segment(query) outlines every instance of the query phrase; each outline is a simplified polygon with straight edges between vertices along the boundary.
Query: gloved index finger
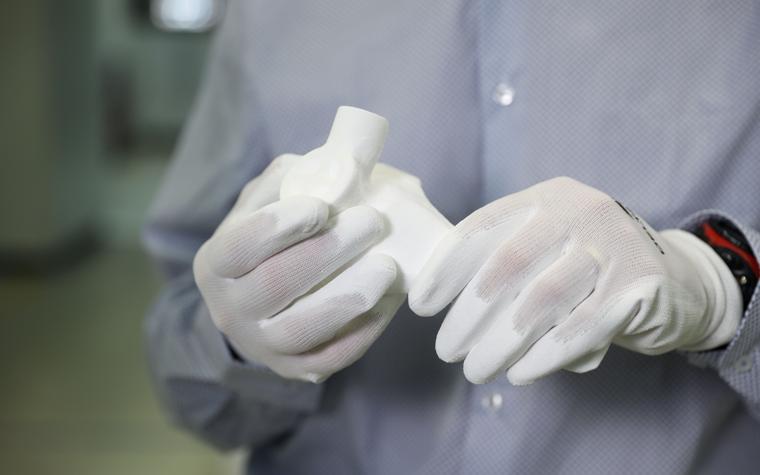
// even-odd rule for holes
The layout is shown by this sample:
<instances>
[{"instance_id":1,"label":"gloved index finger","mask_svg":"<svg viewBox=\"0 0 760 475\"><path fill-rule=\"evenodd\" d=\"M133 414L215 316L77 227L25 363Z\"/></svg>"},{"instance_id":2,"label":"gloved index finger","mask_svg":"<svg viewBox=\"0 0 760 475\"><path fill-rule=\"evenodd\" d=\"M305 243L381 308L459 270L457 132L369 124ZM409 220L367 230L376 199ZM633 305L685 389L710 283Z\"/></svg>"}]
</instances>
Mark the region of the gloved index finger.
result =
<instances>
[{"instance_id":1,"label":"gloved index finger","mask_svg":"<svg viewBox=\"0 0 760 475\"><path fill-rule=\"evenodd\" d=\"M212 271L220 277L238 278L254 269L262 262L277 253L309 237L321 230L327 221L329 211L327 204L318 199L304 196L297 196L270 204L253 213L238 213L231 216L208 242L208 259Z\"/></svg>"},{"instance_id":2,"label":"gloved index finger","mask_svg":"<svg viewBox=\"0 0 760 475\"><path fill-rule=\"evenodd\" d=\"M532 214L530 209L524 207L523 202L518 195L512 195L490 204L474 213L460 223L440 241L411 286L409 294L409 306L419 316L433 316L454 300L498 246L523 226Z\"/></svg>"},{"instance_id":3,"label":"gloved index finger","mask_svg":"<svg viewBox=\"0 0 760 475\"><path fill-rule=\"evenodd\" d=\"M255 177L244 186L239 195L231 211L231 214L241 212L254 212L266 205L276 202L280 196L280 188L283 177L291 167L301 159L301 155L291 154L282 154L274 159L264 170L261 174Z\"/></svg>"}]
</instances>

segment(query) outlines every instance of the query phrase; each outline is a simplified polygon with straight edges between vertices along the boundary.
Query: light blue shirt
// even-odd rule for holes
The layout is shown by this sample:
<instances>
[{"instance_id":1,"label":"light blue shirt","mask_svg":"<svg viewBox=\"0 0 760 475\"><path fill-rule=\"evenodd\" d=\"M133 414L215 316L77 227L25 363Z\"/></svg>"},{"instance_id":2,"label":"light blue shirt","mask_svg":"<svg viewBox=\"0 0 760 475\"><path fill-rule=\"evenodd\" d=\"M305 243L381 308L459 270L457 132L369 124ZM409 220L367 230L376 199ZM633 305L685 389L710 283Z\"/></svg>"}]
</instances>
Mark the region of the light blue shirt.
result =
<instances>
[{"instance_id":1,"label":"light blue shirt","mask_svg":"<svg viewBox=\"0 0 760 475\"><path fill-rule=\"evenodd\" d=\"M235 361L211 322L191 275L192 256L225 215L242 186L280 152L305 152L323 142L337 106L348 103L387 116L392 127L382 160L420 177L432 202L455 222L489 201L554 176L566 175L607 192L659 228L692 226L699 216L723 212L737 224L760 253L760 101L760 3L751 1L713 2L689 0L591 1L298 1L232 1L215 43L204 84L145 229L146 245L167 273L167 283L147 322L152 369L160 396L176 422L219 447L250 447L250 473L279 474L730 473L760 473L760 305L756 294L729 348L689 355L673 353L652 358L613 347L598 370L582 375L561 372L526 387L512 387L505 378L478 387L465 382L460 366L438 361L433 344L441 318L421 319L402 308L385 333L359 362L319 385L283 380L265 369Z\"/></svg>"}]
</instances>

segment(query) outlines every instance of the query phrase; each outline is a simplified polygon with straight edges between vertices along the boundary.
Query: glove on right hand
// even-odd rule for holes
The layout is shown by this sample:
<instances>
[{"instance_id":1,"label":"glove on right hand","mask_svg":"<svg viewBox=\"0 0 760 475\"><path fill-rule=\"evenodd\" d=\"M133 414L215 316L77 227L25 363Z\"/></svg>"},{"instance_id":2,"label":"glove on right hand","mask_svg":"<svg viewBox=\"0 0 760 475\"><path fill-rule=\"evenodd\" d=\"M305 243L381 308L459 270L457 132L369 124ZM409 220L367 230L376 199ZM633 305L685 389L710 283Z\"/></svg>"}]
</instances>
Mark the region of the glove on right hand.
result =
<instances>
[{"instance_id":1,"label":"glove on right hand","mask_svg":"<svg viewBox=\"0 0 760 475\"><path fill-rule=\"evenodd\" d=\"M248 360L265 365L284 377L319 382L357 360L381 334L403 301L404 294L386 294L396 278L397 269L393 259L383 254L367 255L354 264L347 266L384 234L384 221L377 211L367 206L354 206L328 219L328 206L317 198L297 196L277 201L282 176L300 157L296 155L279 156L260 176L246 185L235 205L211 238L200 248L194 260L194 274L213 321L239 353Z\"/></svg>"}]
</instances>

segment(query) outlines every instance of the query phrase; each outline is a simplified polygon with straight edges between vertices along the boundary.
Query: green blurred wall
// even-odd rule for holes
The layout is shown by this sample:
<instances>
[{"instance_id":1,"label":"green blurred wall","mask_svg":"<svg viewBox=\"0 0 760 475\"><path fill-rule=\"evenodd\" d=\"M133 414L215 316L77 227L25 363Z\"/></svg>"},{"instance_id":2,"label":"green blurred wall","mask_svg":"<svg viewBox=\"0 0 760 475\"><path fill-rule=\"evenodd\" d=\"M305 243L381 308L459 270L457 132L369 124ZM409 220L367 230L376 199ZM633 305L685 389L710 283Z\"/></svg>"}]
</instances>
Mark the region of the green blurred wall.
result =
<instances>
[{"instance_id":1,"label":"green blurred wall","mask_svg":"<svg viewBox=\"0 0 760 475\"><path fill-rule=\"evenodd\" d=\"M44 252L74 238L95 220L98 197L98 164L99 142L95 42L95 2L88 0L69 1L39 0L4 0L0 17L0 56L2 60L2 72L0 76L0 157L0 251L6 255Z\"/></svg>"},{"instance_id":2,"label":"green blurred wall","mask_svg":"<svg viewBox=\"0 0 760 475\"><path fill-rule=\"evenodd\" d=\"M3 109L0 115L0 269L7 260L24 262L25 258L45 262L48 255L67 253L77 239L102 229L105 214L103 198L108 175L119 173L118 166L141 155L167 156L184 120L189 113L202 72L210 34L176 34L159 31L146 19L135 15L134 0L3 0L0 18L0 104ZM145 150L149 147L159 145L161 150Z\"/></svg>"}]
</instances>

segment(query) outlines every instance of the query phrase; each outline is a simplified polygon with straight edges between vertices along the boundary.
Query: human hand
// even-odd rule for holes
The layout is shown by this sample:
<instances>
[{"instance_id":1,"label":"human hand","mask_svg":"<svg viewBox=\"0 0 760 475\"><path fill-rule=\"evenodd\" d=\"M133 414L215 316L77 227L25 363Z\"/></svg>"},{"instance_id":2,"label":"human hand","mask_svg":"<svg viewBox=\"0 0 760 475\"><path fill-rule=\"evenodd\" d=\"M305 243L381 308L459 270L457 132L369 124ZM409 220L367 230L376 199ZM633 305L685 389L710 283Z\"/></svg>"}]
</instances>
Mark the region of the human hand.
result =
<instances>
[{"instance_id":1,"label":"human hand","mask_svg":"<svg viewBox=\"0 0 760 475\"><path fill-rule=\"evenodd\" d=\"M195 279L214 322L238 353L248 360L265 365L284 377L319 382L357 360L381 334L403 301L404 294L387 294L396 277L396 266L394 260L380 253L355 259L384 234L384 222L378 212L367 206L351 207L328 219L328 206L317 198L297 196L277 201L282 178L289 168L302 157L285 155L278 158L259 176L246 185L235 205L211 238L200 248L194 259Z\"/></svg>"},{"instance_id":2,"label":"human hand","mask_svg":"<svg viewBox=\"0 0 760 475\"><path fill-rule=\"evenodd\" d=\"M426 316L435 314L454 301L437 335L436 350L440 358L449 362L464 360L464 375L473 383L485 383L505 370L512 384L525 384L564 368L578 373L597 368L611 343L645 354L657 354L676 349L699 350L714 348L729 341L736 331L741 315L740 289L727 267L709 247L693 235L675 229L657 234L643 221L606 194L568 178L554 178L486 205L462 221L439 243L410 290L409 303L415 313Z\"/></svg>"}]
</instances>

